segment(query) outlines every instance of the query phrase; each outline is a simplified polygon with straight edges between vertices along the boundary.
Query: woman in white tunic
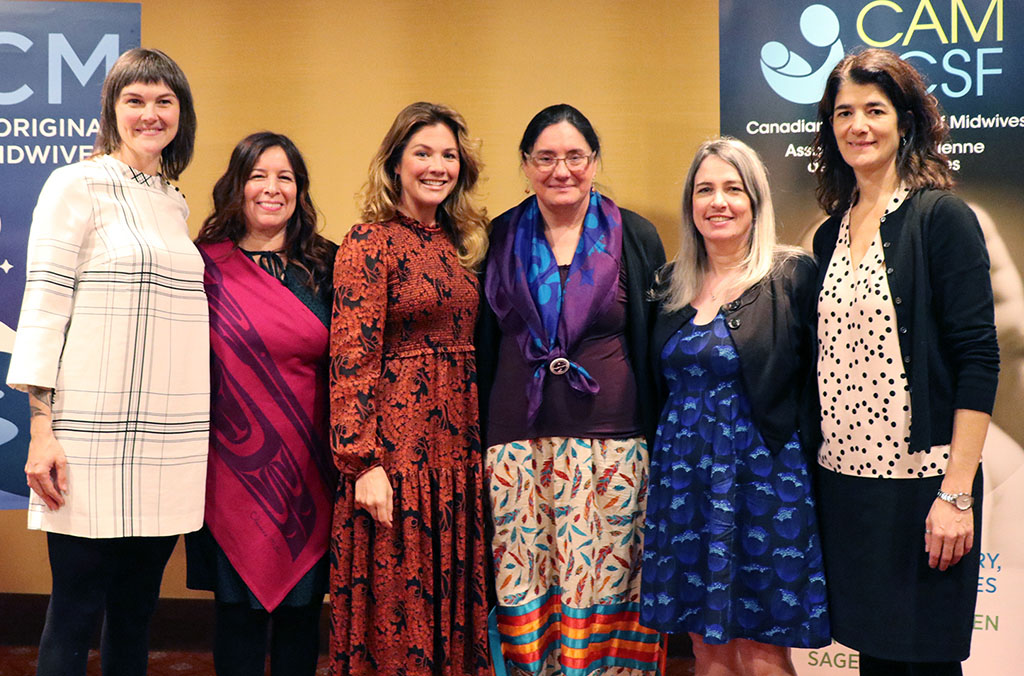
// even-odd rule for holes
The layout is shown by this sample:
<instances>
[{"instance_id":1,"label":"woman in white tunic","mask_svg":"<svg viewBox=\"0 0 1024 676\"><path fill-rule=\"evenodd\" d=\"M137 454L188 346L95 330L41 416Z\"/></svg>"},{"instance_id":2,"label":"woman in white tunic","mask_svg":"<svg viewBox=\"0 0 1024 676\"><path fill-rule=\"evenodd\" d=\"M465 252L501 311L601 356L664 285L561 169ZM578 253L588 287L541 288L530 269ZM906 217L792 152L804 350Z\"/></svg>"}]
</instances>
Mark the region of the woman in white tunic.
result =
<instances>
[{"instance_id":1,"label":"woman in white tunic","mask_svg":"<svg viewBox=\"0 0 1024 676\"><path fill-rule=\"evenodd\" d=\"M191 93L185 75L171 59L157 50L133 49L120 57L104 81L100 125L93 158L54 170L41 191L30 230L26 287L7 384L28 392L31 408L31 434L26 474L31 493L28 528L46 531L53 587L40 647L38 675L85 675L89 642L99 617L103 617L102 656L104 674L145 674L149 621L157 599L162 573L178 536L202 526L209 419L208 312L203 285L203 261L188 237L186 201L168 179L176 179L191 159L196 125Z\"/></svg>"}]
</instances>

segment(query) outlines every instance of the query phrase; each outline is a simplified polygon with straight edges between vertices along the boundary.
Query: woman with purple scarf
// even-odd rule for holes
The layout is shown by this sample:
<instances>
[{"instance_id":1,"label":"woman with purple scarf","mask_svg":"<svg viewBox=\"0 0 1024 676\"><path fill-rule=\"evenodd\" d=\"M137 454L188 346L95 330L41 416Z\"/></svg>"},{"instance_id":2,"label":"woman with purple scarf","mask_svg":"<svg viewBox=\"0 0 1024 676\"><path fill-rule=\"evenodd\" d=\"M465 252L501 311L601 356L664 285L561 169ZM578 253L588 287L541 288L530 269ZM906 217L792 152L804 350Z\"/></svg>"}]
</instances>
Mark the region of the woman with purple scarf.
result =
<instances>
[{"instance_id":1,"label":"woman with purple scarf","mask_svg":"<svg viewBox=\"0 0 1024 676\"><path fill-rule=\"evenodd\" d=\"M244 138L233 151L227 170L213 188L214 209L203 225L196 241L205 261L205 286L210 308L211 350L211 436L204 529L188 537L188 586L216 592L215 666L218 676L262 676L269 644L272 675L312 676L318 659L319 620L328 579L327 555L335 477L327 435L328 405L327 390L328 344L333 292L332 275L336 246L318 234L305 162L290 138L263 131Z\"/></svg>"},{"instance_id":2,"label":"woman with purple scarf","mask_svg":"<svg viewBox=\"0 0 1024 676\"><path fill-rule=\"evenodd\" d=\"M656 421L646 350L653 309L647 293L666 255L653 224L596 191L593 185L600 153L599 139L588 119L574 107L562 104L545 108L529 122L520 144L521 163L534 194L494 220L484 282L485 301L478 331L478 366L481 415L494 531L492 545L496 577L497 606L491 623L501 637L503 659L494 660L499 674L509 667L515 674L654 674L659 656L659 635L638 624L642 535L648 471L647 439L652 439Z\"/></svg>"}]
</instances>

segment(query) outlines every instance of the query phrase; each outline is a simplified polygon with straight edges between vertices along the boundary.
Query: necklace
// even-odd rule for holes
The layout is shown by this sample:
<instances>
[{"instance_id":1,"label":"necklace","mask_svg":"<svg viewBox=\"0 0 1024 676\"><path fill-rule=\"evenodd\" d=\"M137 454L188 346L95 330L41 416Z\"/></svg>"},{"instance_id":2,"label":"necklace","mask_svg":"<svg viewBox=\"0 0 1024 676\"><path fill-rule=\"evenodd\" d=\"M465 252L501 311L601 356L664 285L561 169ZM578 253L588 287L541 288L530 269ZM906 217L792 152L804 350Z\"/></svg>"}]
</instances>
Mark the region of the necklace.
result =
<instances>
[{"instance_id":1,"label":"necklace","mask_svg":"<svg viewBox=\"0 0 1024 676\"><path fill-rule=\"evenodd\" d=\"M732 287L738 272L719 278L712 288L709 279L706 283L708 287L707 292L710 298L713 302L717 302L720 296L724 296L724 292L729 291Z\"/></svg>"}]
</instances>

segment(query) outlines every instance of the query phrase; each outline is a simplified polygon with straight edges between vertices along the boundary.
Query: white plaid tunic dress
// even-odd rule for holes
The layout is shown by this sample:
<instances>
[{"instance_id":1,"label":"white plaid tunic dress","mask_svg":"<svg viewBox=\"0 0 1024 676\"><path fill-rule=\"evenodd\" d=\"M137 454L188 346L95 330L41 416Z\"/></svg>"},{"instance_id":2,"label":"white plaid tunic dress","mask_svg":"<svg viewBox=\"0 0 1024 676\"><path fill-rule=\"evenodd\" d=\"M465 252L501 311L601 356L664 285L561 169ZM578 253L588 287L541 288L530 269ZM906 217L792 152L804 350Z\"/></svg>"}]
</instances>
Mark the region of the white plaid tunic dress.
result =
<instances>
[{"instance_id":1,"label":"white plaid tunic dress","mask_svg":"<svg viewBox=\"0 0 1024 676\"><path fill-rule=\"evenodd\" d=\"M111 156L105 156L56 169L42 188L33 216L28 248L26 288L7 383L22 390L29 385L54 389L53 429L68 459L68 489L65 505L53 512L33 493L28 514L28 528L91 538L172 535L196 530L202 525L209 422L209 349L208 308L203 285L203 260L188 237L185 199L164 179L140 173Z\"/></svg>"}]
</instances>

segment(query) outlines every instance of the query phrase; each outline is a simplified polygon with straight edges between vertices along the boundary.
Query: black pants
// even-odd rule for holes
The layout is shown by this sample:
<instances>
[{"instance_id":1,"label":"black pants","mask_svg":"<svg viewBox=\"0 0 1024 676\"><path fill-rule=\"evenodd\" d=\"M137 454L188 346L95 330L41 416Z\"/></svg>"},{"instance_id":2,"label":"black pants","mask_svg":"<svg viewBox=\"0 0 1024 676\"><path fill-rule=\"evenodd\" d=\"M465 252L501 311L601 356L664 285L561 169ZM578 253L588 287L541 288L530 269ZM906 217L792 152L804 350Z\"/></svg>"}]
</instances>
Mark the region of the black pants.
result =
<instances>
[{"instance_id":1,"label":"black pants","mask_svg":"<svg viewBox=\"0 0 1024 676\"><path fill-rule=\"evenodd\" d=\"M53 586L39 649L37 676L85 676L89 645L96 626L102 616L101 658L103 676L141 676L146 673L148 658L149 623L157 601L163 572L177 540L177 536L91 539L59 534L47 533L47 539Z\"/></svg>"},{"instance_id":2,"label":"black pants","mask_svg":"<svg viewBox=\"0 0 1024 676\"><path fill-rule=\"evenodd\" d=\"M861 653L859 660L860 667L859 672L861 676L962 676L961 662L935 662L919 663L892 661L871 657Z\"/></svg>"},{"instance_id":3,"label":"black pants","mask_svg":"<svg viewBox=\"0 0 1024 676\"><path fill-rule=\"evenodd\" d=\"M318 599L313 605L297 607L278 607L272 613L251 608L244 604L216 603L216 630L214 642L214 659L217 676L263 676L268 648L268 633L272 676L313 676L316 670L319 648L319 621L323 603Z\"/></svg>"}]
</instances>

